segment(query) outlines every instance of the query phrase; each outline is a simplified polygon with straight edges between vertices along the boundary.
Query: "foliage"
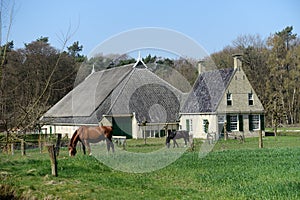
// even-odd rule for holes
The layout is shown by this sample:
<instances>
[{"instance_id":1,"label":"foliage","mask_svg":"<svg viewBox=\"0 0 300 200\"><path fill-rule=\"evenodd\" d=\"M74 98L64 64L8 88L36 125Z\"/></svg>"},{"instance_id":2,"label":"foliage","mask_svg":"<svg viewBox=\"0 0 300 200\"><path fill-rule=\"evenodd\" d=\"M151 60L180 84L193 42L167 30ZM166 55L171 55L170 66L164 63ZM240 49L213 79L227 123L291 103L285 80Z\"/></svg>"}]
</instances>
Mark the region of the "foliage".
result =
<instances>
[{"instance_id":1,"label":"foliage","mask_svg":"<svg viewBox=\"0 0 300 200\"><path fill-rule=\"evenodd\" d=\"M75 58L65 52L60 52L49 44L47 37L42 37L24 46L24 48L15 50L11 48L7 48L7 60L3 68L3 74L1 87L0 112L0 119L5 122L8 128L18 127L19 128L30 128L35 127L38 120L45 111L63 97L68 92L73 88L73 84L79 63L77 62Z\"/></svg>"},{"instance_id":2,"label":"foliage","mask_svg":"<svg viewBox=\"0 0 300 200\"><path fill-rule=\"evenodd\" d=\"M233 66L232 55L235 53L243 53L243 69L266 110L266 113L268 125L278 126L280 124L296 124L300 122L300 97L299 88L300 66L300 44L299 39L296 34L293 33L293 27L289 26L281 31L277 32L264 40L258 35L242 35L233 41L233 45L225 47L222 51L212 54L211 57L219 68L228 68Z\"/></svg>"},{"instance_id":3,"label":"foliage","mask_svg":"<svg viewBox=\"0 0 300 200\"><path fill-rule=\"evenodd\" d=\"M299 141L299 137L272 137L264 139L274 140L278 142L270 142L265 149L259 149L251 144L257 144L257 139L246 140L243 145L234 140L223 141L209 154L205 158L199 159L198 152L187 152L172 164L160 170L149 173L140 174L128 173L113 170L101 163L93 157L83 156L80 151L76 157L70 158L67 154L67 149L61 150L58 160L58 177L51 177L50 159L47 151L41 154L36 151L27 151L27 157L22 157L17 153L13 156L0 154L0 185L10 194L24 198L53 199L59 198L64 199L299 199L300 195L299 185L300 169L299 161L300 151L299 147L288 147L295 139ZM144 152L143 140L128 140L130 151ZM153 141L147 145L160 146L162 140ZM219 149L225 145L228 149ZM279 149L277 144L281 144Z\"/></svg>"}]
</instances>

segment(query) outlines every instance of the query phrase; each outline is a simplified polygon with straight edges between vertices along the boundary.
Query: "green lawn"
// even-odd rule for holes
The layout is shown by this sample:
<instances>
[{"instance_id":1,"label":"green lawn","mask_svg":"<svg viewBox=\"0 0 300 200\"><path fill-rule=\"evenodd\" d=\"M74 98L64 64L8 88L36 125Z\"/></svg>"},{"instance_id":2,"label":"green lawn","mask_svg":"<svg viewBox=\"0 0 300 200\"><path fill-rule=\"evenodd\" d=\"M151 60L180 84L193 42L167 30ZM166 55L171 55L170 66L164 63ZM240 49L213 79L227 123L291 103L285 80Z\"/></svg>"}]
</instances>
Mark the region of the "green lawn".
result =
<instances>
[{"instance_id":1,"label":"green lawn","mask_svg":"<svg viewBox=\"0 0 300 200\"><path fill-rule=\"evenodd\" d=\"M148 173L127 173L114 170L104 165L92 156L84 156L81 151L73 158L68 157L67 150L63 148L58 159L58 177L52 177L49 157L47 152L40 154L37 150L26 151L27 155L23 157L16 151L14 156L4 154L0 154L0 199L4 199L4 195L21 196L26 198L49 199L59 198L64 199L300 199L300 137L268 137L264 138L264 149L258 149L258 138L247 138L245 143L241 143L237 140L219 141L208 155L202 159L198 157L201 141L195 140L196 147L194 151L187 150L180 158L170 165L162 169ZM127 151L134 152L145 152L154 151L164 147L164 138L159 139L149 139L145 146L143 140L128 140Z\"/></svg>"}]
</instances>

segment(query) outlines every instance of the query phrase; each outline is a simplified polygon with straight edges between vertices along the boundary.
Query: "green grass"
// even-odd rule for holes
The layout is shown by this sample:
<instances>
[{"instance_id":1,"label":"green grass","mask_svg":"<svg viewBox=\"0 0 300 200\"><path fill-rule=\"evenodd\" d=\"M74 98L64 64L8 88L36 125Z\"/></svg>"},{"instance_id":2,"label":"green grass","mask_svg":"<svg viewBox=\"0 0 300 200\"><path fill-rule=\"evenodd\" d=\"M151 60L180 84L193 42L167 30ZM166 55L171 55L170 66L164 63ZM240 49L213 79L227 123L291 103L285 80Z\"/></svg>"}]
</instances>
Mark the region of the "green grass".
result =
<instances>
[{"instance_id":1,"label":"green grass","mask_svg":"<svg viewBox=\"0 0 300 200\"><path fill-rule=\"evenodd\" d=\"M66 149L62 149L58 161L58 177L51 177L50 160L47 151L41 154L36 150L29 150L23 158L17 150L14 156L0 153L0 197L5 193L30 198L35 197L39 199L53 199L57 198L66 199L300 199L300 137L268 137L264 138L264 149L258 149L258 138L247 138L245 143L241 143L237 140L219 141L205 158L199 159L198 152L201 140L195 140L196 152L188 151L172 164L160 170L148 173L127 173L114 170L104 165L92 156L84 156L81 151L73 158L68 157ZM127 140L127 151L136 152L148 152L164 147L164 139L148 139L146 146L143 140Z\"/></svg>"}]
</instances>

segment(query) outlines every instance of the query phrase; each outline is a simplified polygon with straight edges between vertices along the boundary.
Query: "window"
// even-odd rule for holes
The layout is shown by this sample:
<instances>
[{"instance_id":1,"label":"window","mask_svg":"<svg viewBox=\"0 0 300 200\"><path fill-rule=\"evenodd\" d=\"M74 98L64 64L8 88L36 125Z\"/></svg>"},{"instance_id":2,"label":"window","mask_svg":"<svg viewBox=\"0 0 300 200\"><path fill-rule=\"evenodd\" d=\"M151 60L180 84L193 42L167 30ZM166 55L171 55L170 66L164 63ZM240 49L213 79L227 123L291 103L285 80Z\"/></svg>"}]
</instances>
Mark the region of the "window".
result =
<instances>
[{"instance_id":1,"label":"window","mask_svg":"<svg viewBox=\"0 0 300 200\"><path fill-rule=\"evenodd\" d=\"M232 105L232 94L231 93L227 93L227 105L230 106Z\"/></svg>"},{"instance_id":2,"label":"window","mask_svg":"<svg viewBox=\"0 0 300 200\"><path fill-rule=\"evenodd\" d=\"M223 115L219 115L218 118L218 123L220 124L224 124L225 120L225 116Z\"/></svg>"},{"instance_id":3,"label":"window","mask_svg":"<svg viewBox=\"0 0 300 200\"><path fill-rule=\"evenodd\" d=\"M250 105L254 105L253 96L252 92L250 93L248 93L248 104Z\"/></svg>"},{"instance_id":4,"label":"window","mask_svg":"<svg viewBox=\"0 0 300 200\"><path fill-rule=\"evenodd\" d=\"M193 131L193 128L192 119L186 119L186 130L189 131Z\"/></svg>"},{"instance_id":5,"label":"window","mask_svg":"<svg viewBox=\"0 0 300 200\"><path fill-rule=\"evenodd\" d=\"M252 130L259 130L260 126L260 116L258 115L249 115L249 128L250 132Z\"/></svg>"},{"instance_id":6,"label":"window","mask_svg":"<svg viewBox=\"0 0 300 200\"><path fill-rule=\"evenodd\" d=\"M186 119L186 130L189 131L190 131L189 119Z\"/></svg>"},{"instance_id":7,"label":"window","mask_svg":"<svg viewBox=\"0 0 300 200\"><path fill-rule=\"evenodd\" d=\"M207 119L203 119L203 129L205 133L208 133L209 127L209 123Z\"/></svg>"},{"instance_id":8,"label":"window","mask_svg":"<svg viewBox=\"0 0 300 200\"><path fill-rule=\"evenodd\" d=\"M238 129L238 116L236 115L231 115L230 118L230 130L233 131L237 131Z\"/></svg>"},{"instance_id":9,"label":"window","mask_svg":"<svg viewBox=\"0 0 300 200\"><path fill-rule=\"evenodd\" d=\"M244 124L243 115L226 115L226 127L227 131L244 131Z\"/></svg>"}]
</instances>

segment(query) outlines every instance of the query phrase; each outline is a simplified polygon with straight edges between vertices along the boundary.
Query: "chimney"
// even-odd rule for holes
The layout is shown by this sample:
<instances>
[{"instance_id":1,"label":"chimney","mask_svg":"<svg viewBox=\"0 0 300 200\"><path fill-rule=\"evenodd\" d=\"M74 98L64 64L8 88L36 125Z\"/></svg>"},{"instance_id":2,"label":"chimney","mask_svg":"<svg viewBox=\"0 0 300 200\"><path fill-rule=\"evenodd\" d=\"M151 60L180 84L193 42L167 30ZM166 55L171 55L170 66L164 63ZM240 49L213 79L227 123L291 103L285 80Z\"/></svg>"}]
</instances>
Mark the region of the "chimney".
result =
<instances>
[{"instance_id":1,"label":"chimney","mask_svg":"<svg viewBox=\"0 0 300 200\"><path fill-rule=\"evenodd\" d=\"M198 72L199 76L203 71L204 73L204 66L203 65L204 61L203 60L199 60L201 61L198 61Z\"/></svg>"},{"instance_id":2,"label":"chimney","mask_svg":"<svg viewBox=\"0 0 300 200\"><path fill-rule=\"evenodd\" d=\"M242 66L242 61L241 57L242 59L242 54L238 53L232 55L234 60L234 69L238 69L239 70Z\"/></svg>"}]
</instances>

